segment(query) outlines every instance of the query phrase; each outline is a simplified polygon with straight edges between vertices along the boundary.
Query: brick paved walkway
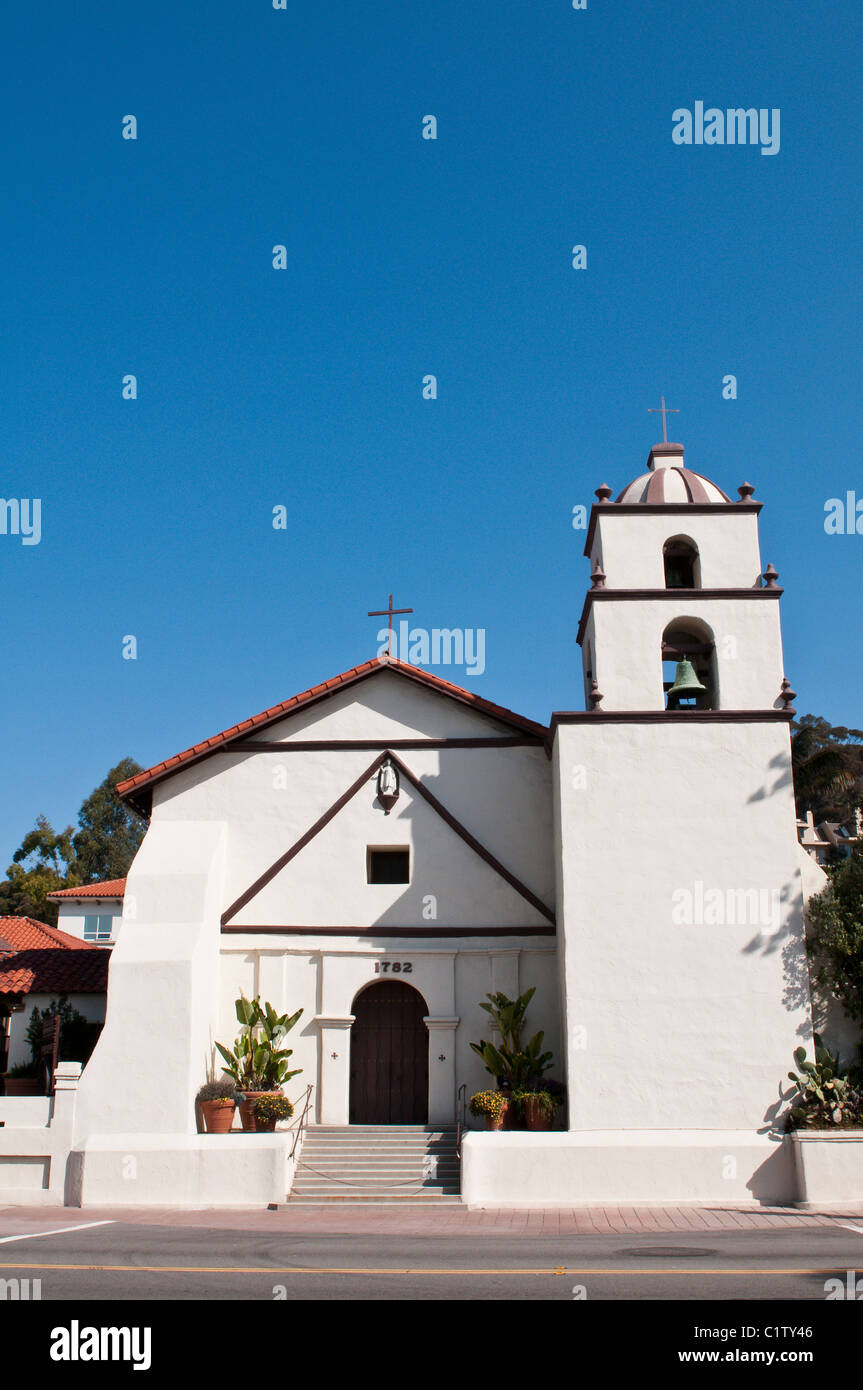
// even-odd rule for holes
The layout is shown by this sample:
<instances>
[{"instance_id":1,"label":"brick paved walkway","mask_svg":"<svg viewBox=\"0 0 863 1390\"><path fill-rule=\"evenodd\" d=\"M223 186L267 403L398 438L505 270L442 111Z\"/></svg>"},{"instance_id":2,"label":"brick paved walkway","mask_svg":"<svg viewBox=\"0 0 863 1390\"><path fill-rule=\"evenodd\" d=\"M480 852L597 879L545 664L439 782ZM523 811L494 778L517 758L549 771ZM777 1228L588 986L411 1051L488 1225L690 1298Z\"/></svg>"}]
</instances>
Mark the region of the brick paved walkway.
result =
<instances>
[{"instance_id":1,"label":"brick paved walkway","mask_svg":"<svg viewBox=\"0 0 863 1390\"><path fill-rule=\"evenodd\" d=\"M12 1207L0 1208L0 1236L54 1230L106 1220L149 1226L174 1226L296 1234L418 1235L501 1234L569 1235L588 1234L622 1235L758 1231L853 1224L863 1229L863 1212L804 1212L789 1208L708 1207L684 1206L652 1207L593 1207L550 1209L485 1209L472 1211L460 1206L376 1206L342 1203L317 1207L286 1203L275 1210L200 1210L178 1211L173 1209Z\"/></svg>"}]
</instances>

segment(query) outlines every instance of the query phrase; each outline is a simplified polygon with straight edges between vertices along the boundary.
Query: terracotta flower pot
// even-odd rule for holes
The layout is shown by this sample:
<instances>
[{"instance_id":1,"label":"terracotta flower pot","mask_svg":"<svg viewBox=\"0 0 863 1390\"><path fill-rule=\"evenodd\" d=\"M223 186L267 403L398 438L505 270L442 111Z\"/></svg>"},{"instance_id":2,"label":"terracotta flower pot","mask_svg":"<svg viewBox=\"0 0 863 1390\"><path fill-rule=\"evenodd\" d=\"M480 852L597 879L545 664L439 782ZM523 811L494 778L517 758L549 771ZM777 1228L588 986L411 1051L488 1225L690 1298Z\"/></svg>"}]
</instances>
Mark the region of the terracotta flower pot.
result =
<instances>
[{"instance_id":1,"label":"terracotta flower pot","mask_svg":"<svg viewBox=\"0 0 863 1390\"><path fill-rule=\"evenodd\" d=\"M247 1132L272 1132L266 1129L266 1124L259 1124L256 1120L254 1109L255 1102L262 1096L269 1095L284 1094L279 1087L276 1091L267 1091L245 1092L244 1097L239 1106L241 1121L243 1130ZM275 1121L271 1126L274 1130Z\"/></svg>"},{"instance_id":2,"label":"terracotta flower pot","mask_svg":"<svg viewBox=\"0 0 863 1390\"><path fill-rule=\"evenodd\" d=\"M511 1101L512 1088L507 1084L502 1084L498 1083L496 1090L502 1099L502 1103L501 1124L495 1127L505 1130L510 1130L513 1126L513 1109Z\"/></svg>"},{"instance_id":3,"label":"terracotta flower pot","mask_svg":"<svg viewBox=\"0 0 863 1390\"><path fill-rule=\"evenodd\" d=\"M6 1077L2 1079L6 1097L21 1096L38 1096L44 1093L38 1078L12 1078Z\"/></svg>"},{"instance_id":4,"label":"terracotta flower pot","mask_svg":"<svg viewBox=\"0 0 863 1390\"><path fill-rule=\"evenodd\" d=\"M541 1108L539 1101L535 1098L525 1098L523 1103L525 1124L525 1128L529 1131L547 1131L551 1129L553 1112Z\"/></svg>"},{"instance_id":5,"label":"terracotta flower pot","mask_svg":"<svg viewBox=\"0 0 863 1390\"><path fill-rule=\"evenodd\" d=\"M225 1098L200 1103L201 1111L207 1133L227 1133L231 1130L236 1106L234 1100Z\"/></svg>"},{"instance_id":6,"label":"terracotta flower pot","mask_svg":"<svg viewBox=\"0 0 863 1390\"><path fill-rule=\"evenodd\" d=\"M506 1096L502 1101L502 1106L500 1115L495 1119L488 1115L486 1117L486 1125L487 1129L495 1131L505 1130L511 1128L511 1115L512 1107L509 1099Z\"/></svg>"}]
</instances>

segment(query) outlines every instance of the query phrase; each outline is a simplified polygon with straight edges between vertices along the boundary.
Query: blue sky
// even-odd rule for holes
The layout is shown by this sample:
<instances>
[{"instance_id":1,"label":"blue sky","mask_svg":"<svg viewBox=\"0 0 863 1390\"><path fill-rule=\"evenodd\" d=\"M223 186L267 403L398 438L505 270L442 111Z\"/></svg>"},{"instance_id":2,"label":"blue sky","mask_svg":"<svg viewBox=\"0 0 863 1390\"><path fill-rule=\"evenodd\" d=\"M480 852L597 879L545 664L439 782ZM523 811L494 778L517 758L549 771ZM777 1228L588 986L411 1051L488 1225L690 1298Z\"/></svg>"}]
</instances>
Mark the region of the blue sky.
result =
<instances>
[{"instance_id":1,"label":"blue sky","mask_svg":"<svg viewBox=\"0 0 863 1390\"><path fill-rule=\"evenodd\" d=\"M758 0L707 6L601 0L513 0L340 3L259 0L118 7L50 2L5 16L0 93L4 184L0 427L0 495L43 499L40 544L0 534L4 667L0 871L40 811L63 826L111 765L127 754L147 765L375 654L377 622L364 616L393 593L418 626L486 629L485 674L441 673L536 719L582 703L576 630L588 574L570 512L606 480L617 490L642 470L658 425L646 412L665 393L689 463L732 493L748 478L762 501L762 553L781 573L786 668L802 710L861 726L860 536L826 536L824 501L862 487L859 73L848 57L863 50L860 5L782 6ZM781 109L781 150L674 145L671 112L695 104ZM588 270L571 269L573 244L588 246ZM138 400L120 398L124 374L138 376ZM424 374L438 376L438 400L421 399ZM273 245L288 247L289 270L272 269ZM738 376L738 400L722 400L724 374ZM124 115L137 116L138 140L120 138ZM437 141L420 138L425 114L439 120ZM137 636L138 660L122 660L124 635ZM287 530L272 529L277 504L287 506Z\"/></svg>"}]
</instances>

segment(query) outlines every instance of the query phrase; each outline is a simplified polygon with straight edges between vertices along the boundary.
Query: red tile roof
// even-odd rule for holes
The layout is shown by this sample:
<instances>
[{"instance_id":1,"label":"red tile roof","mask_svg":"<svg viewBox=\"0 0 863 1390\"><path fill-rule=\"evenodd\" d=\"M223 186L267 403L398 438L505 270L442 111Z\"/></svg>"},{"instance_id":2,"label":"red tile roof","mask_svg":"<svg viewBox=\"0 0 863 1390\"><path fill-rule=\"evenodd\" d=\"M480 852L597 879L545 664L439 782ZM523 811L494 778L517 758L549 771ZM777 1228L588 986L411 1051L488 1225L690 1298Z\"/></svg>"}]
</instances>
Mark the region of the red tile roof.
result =
<instances>
[{"instance_id":1,"label":"red tile roof","mask_svg":"<svg viewBox=\"0 0 863 1390\"><path fill-rule=\"evenodd\" d=\"M385 657L370 660L262 712L118 784L117 793L141 810L148 810L154 784L243 736L267 726L283 717L337 693L344 688L384 670L396 673L458 701L483 714L522 732L544 740L548 734L548 727L528 719L420 668L391 657Z\"/></svg>"},{"instance_id":2,"label":"red tile roof","mask_svg":"<svg viewBox=\"0 0 863 1390\"><path fill-rule=\"evenodd\" d=\"M119 878L53 891L46 896L52 900L86 898L123 898L125 892L126 878Z\"/></svg>"},{"instance_id":3,"label":"red tile roof","mask_svg":"<svg viewBox=\"0 0 863 1390\"><path fill-rule=\"evenodd\" d=\"M0 916L0 995L38 993L100 993L106 991L109 952L29 917Z\"/></svg>"},{"instance_id":4,"label":"red tile roof","mask_svg":"<svg viewBox=\"0 0 863 1390\"><path fill-rule=\"evenodd\" d=\"M22 950L10 956L0 957L0 995L100 993L106 992L110 952L77 942L74 950L52 950L48 949Z\"/></svg>"},{"instance_id":5,"label":"red tile roof","mask_svg":"<svg viewBox=\"0 0 863 1390\"><path fill-rule=\"evenodd\" d=\"M22 951L53 949L99 951L99 947L91 943L87 943L69 934L29 917L11 916L1 916L0 921L0 958Z\"/></svg>"}]
</instances>

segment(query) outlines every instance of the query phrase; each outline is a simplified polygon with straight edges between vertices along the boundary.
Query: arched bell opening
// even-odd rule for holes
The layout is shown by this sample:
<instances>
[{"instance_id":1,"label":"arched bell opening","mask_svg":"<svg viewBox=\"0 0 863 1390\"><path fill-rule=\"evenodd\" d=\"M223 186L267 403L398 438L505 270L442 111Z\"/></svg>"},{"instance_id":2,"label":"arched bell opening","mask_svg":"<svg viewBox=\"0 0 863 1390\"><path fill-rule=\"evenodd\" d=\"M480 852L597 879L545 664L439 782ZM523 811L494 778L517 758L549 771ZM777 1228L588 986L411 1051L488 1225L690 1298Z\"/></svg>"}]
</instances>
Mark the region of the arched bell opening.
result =
<instances>
[{"instance_id":1,"label":"arched bell opening","mask_svg":"<svg viewBox=\"0 0 863 1390\"><path fill-rule=\"evenodd\" d=\"M681 535L668 539L663 546L663 555L665 579L665 588L670 589L682 588L692 589L701 587L700 559L698 548L689 537Z\"/></svg>"},{"instance_id":2,"label":"arched bell opening","mask_svg":"<svg viewBox=\"0 0 863 1390\"><path fill-rule=\"evenodd\" d=\"M667 709L719 709L719 690L714 637L710 628L698 619L677 619L667 626L663 634L661 652L665 705Z\"/></svg>"},{"instance_id":3,"label":"arched bell opening","mask_svg":"<svg viewBox=\"0 0 863 1390\"><path fill-rule=\"evenodd\" d=\"M585 708L590 709L590 694L593 678L594 680L594 669L592 644L589 640L584 643L582 658L583 662L584 688L585 700Z\"/></svg>"}]
</instances>

